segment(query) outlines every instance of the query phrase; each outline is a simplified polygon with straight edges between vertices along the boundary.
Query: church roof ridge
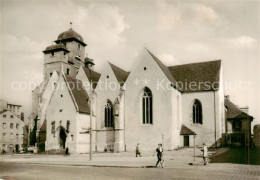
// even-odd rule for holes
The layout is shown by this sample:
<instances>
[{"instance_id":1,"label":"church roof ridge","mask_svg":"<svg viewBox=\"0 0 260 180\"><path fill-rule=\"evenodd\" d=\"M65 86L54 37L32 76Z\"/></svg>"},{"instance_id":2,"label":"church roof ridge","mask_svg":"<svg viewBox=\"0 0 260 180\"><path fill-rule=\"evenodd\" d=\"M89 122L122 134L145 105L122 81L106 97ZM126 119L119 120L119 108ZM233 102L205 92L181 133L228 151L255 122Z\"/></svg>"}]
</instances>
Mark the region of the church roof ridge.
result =
<instances>
[{"instance_id":1,"label":"church roof ridge","mask_svg":"<svg viewBox=\"0 0 260 180\"><path fill-rule=\"evenodd\" d=\"M114 73L117 79L121 86L122 85L123 85L126 80L128 77L130 73L131 72L128 72L117 66L108 61L108 62Z\"/></svg>"},{"instance_id":2,"label":"church roof ridge","mask_svg":"<svg viewBox=\"0 0 260 180\"><path fill-rule=\"evenodd\" d=\"M167 67L170 71L172 75L177 81L178 83L182 83L183 85L191 83L196 83L196 87L192 87L192 89L190 86L182 87L183 92L192 92L211 91L215 91L219 89L220 74L221 66L221 60L216 60L212 61L202 62L187 64L172 66Z\"/></svg>"},{"instance_id":3,"label":"church roof ridge","mask_svg":"<svg viewBox=\"0 0 260 180\"><path fill-rule=\"evenodd\" d=\"M146 48L145 49L152 57L158 65L163 72L170 82L172 82L174 87L179 90L180 90L178 86L177 82L173 76L172 75L170 71L167 66L162 63L155 55Z\"/></svg>"},{"instance_id":4,"label":"church roof ridge","mask_svg":"<svg viewBox=\"0 0 260 180\"><path fill-rule=\"evenodd\" d=\"M65 75L63 72L62 74L66 82L67 82L68 87L78 108L78 111L82 113L90 114L90 108L88 102L89 97L85 89L84 88L82 81L79 80L71 77L72 76Z\"/></svg>"},{"instance_id":5,"label":"church roof ridge","mask_svg":"<svg viewBox=\"0 0 260 180\"><path fill-rule=\"evenodd\" d=\"M82 67L89 81L92 80L93 84L94 82L93 87L95 90L97 83L99 80L101 76L101 74L97 72L92 70L91 75L91 79L90 76L90 70L87 68L83 66Z\"/></svg>"}]
</instances>

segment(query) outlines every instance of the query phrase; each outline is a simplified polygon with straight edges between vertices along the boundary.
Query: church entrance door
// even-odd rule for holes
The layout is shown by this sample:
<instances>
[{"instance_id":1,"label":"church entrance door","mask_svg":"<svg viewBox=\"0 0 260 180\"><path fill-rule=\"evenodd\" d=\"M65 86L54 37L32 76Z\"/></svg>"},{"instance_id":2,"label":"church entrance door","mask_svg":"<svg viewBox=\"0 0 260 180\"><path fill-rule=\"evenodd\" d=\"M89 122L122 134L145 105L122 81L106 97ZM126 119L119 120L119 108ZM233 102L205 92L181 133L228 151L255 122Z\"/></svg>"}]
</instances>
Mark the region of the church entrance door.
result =
<instances>
[{"instance_id":1,"label":"church entrance door","mask_svg":"<svg viewBox=\"0 0 260 180\"><path fill-rule=\"evenodd\" d=\"M59 133L60 141L60 147L61 149L65 149L66 140L66 136L67 137L64 129L62 128L60 128L60 135Z\"/></svg>"},{"instance_id":2,"label":"church entrance door","mask_svg":"<svg viewBox=\"0 0 260 180\"><path fill-rule=\"evenodd\" d=\"M188 147L189 145L189 136L184 136L184 147Z\"/></svg>"}]
</instances>

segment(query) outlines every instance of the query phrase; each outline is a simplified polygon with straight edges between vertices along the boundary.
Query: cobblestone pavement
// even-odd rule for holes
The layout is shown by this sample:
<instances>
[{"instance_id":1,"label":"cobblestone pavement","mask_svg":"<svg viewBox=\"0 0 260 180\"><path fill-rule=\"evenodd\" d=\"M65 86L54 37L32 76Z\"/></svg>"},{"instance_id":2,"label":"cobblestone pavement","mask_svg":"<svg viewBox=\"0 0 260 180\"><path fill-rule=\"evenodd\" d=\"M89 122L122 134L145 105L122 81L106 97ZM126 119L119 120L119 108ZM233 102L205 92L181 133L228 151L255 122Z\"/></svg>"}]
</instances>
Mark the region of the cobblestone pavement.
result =
<instances>
[{"instance_id":1,"label":"cobblestone pavement","mask_svg":"<svg viewBox=\"0 0 260 180\"><path fill-rule=\"evenodd\" d=\"M157 168L152 168L155 164L156 160L156 156L153 156L153 152L144 152L142 157L138 158L135 157L134 153L129 152L115 153L94 153L92 161L89 161L88 155L84 154L67 156L57 155L5 155L0 157L1 167L11 166L16 165L27 167L31 165L50 168L45 168L46 172L55 174L52 167L58 171L63 171L69 168L75 169L75 172L82 168L88 170L92 173L91 168L103 170L107 168L112 171L115 171L118 176L108 176L112 179L118 179L115 177L123 177L125 172L127 176L122 179L157 179L153 177L160 173L163 179L237 179L255 179L260 180L260 166L254 165L231 164L225 163L210 163L206 166L203 165L200 149L196 149L195 161L192 166L188 164L193 161L193 149L184 149L177 151L169 151L165 152L165 169ZM128 172L139 173L142 178L134 177ZM44 174L44 171L36 171L40 174ZM73 176L73 170L70 175ZM13 175L8 173L4 175ZM145 174L148 172L152 174ZM0 176L1 174L1 168L0 169ZM102 179L103 175L99 178ZM103 176L107 177L107 175Z\"/></svg>"}]
</instances>

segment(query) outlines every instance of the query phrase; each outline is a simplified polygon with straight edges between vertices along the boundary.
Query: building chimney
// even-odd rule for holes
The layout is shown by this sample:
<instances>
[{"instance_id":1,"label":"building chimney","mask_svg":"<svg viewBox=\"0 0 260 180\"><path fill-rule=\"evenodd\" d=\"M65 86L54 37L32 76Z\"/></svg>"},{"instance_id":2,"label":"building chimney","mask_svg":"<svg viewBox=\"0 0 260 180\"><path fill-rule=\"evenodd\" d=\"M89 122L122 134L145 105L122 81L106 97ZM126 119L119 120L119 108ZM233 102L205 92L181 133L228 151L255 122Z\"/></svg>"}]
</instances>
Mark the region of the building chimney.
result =
<instances>
[{"instance_id":1,"label":"building chimney","mask_svg":"<svg viewBox=\"0 0 260 180\"><path fill-rule=\"evenodd\" d=\"M24 121L24 112L21 112L21 120Z\"/></svg>"},{"instance_id":2,"label":"building chimney","mask_svg":"<svg viewBox=\"0 0 260 180\"><path fill-rule=\"evenodd\" d=\"M231 100L230 99L230 95L225 95L225 99Z\"/></svg>"},{"instance_id":3,"label":"building chimney","mask_svg":"<svg viewBox=\"0 0 260 180\"><path fill-rule=\"evenodd\" d=\"M240 111L241 110L246 113L248 114L249 108L250 107L246 106L244 107L240 107Z\"/></svg>"}]
</instances>

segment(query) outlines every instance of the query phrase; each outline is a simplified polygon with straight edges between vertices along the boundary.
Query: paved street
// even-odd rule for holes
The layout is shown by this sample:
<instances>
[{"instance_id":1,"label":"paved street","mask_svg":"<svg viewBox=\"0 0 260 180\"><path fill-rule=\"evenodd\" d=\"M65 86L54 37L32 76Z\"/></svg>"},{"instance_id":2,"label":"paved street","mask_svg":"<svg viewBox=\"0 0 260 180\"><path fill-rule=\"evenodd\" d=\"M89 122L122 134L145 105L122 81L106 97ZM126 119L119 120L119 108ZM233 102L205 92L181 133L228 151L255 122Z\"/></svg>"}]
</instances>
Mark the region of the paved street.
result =
<instances>
[{"instance_id":1,"label":"paved street","mask_svg":"<svg viewBox=\"0 0 260 180\"><path fill-rule=\"evenodd\" d=\"M190 179L219 179L223 180L227 179L232 180L260 179L259 176L260 176L259 171L256 171L256 167L252 166L252 168L244 168L244 166L231 165L221 164L211 164L205 167L200 165L192 166L183 166L172 168L115 168L80 166L70 166L64 165L60 166L54 165L42 165L22 164L22 165L10 163L0 163L0 178L7 180L55 180L53 179L62 180L80 180L85 179L92 180L90 179L104 180L102 179L110 180L121 179L125 180L134 179Z\"/></svg>"},{"instance_id":2,"label":"paved street","mask_svg":"<svg viewBox=\"0 0 260 180\"><path fill-rule=\"evenodd\" d=\"M131 179L203 179L219 179L223 180L227 179L242 180L253 179L260 180L260 165L249 165L225 163L211 163L207 166L203 166L200 148L196 149L195 165L189 165L189 163L193 161L193 148L188 148L175 151L166 151L164 156L165 160L165 168L152 168L155 164L156 160L156 156L152 156L153 152L144 152L140 158L136 158L133 152L109 153L97 153L93 154L93 160L89 162L89 158L87 154L81 154L68 156L58 155L8 155L0 156L0 179L11 180L25 180L68 179L72 180L91 179L105 179L107 180L122 179L126 180ZM208 154L214 153L213 151Z\"/></svg>"}]
</instances>

